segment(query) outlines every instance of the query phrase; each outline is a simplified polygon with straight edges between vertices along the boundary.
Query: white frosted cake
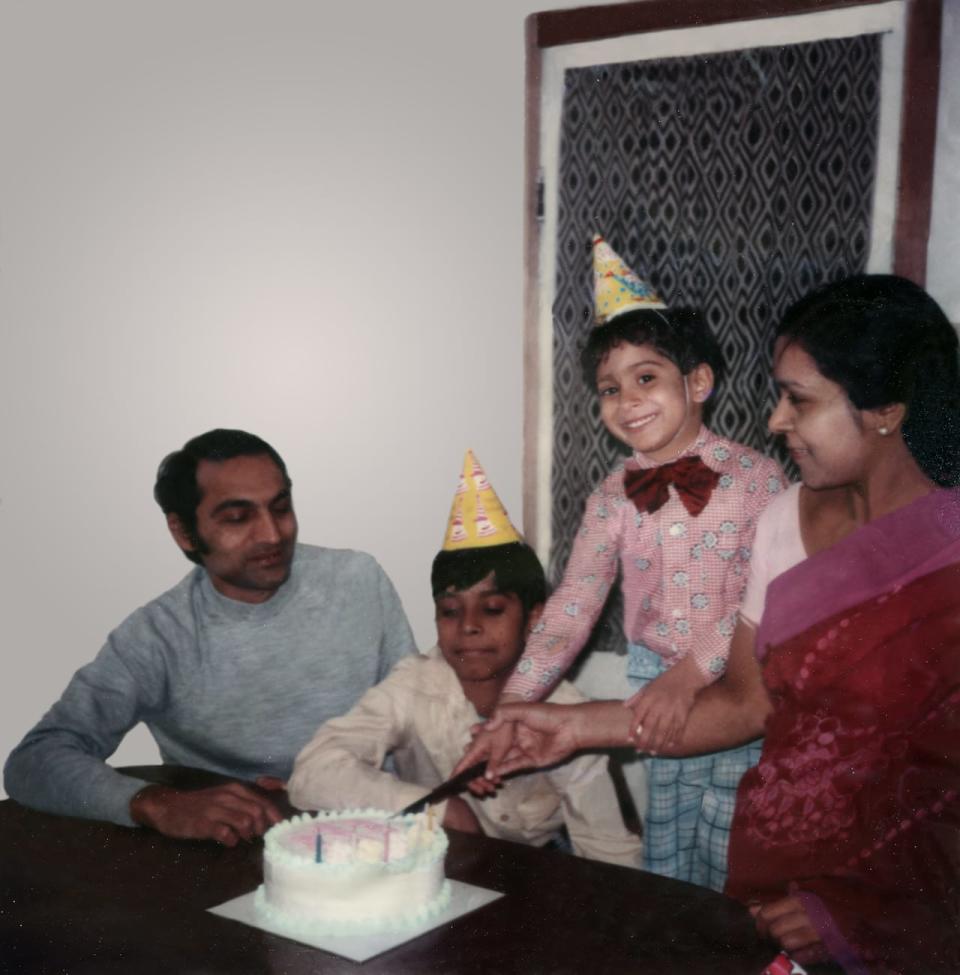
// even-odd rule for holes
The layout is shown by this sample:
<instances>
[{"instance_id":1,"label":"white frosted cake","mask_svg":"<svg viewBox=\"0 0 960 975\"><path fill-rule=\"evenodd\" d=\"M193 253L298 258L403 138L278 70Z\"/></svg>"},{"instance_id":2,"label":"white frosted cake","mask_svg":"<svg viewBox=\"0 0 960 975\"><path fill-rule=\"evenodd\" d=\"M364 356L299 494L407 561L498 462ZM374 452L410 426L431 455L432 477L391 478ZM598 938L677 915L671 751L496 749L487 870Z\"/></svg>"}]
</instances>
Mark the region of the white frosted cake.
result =
<instances>
[{"instance_id":1,"label":"white frosted cake","mask_svg":"<svg viewBox=\"0 0 960 975\"><path fill-rule=\"evenodd\" d=\"M442 871L448 838L432 814L424 813L393 818L387 812L367 809L301 815L273 826L264 836L264 884L256 891L255 904L261 916L292 934L328 933L345 934L400 930L429 920L448 904L451 891Z\"/></svg>"}]
</instances>

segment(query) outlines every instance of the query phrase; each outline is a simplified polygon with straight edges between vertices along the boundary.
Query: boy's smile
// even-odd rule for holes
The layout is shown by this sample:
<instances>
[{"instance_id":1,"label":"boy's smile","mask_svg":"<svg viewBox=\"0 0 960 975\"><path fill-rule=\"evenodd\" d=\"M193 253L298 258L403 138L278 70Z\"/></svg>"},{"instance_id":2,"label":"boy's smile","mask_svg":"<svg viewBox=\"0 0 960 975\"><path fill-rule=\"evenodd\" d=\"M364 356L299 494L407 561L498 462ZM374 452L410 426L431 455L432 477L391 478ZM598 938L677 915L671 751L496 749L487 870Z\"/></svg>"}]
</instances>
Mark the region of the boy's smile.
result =
<instances>
[{"instance_id":1,"label":"boy's smile","mask_svg":"<svg viewBox=\"0 0 960 975\"><path fill-rule=\"evenodd\" d=\"M436 620L438 645L445 659L465 687L469 683L494 681L503 684L522 653L528 629L538 613L525 614L520 598L514 593L501 592L497 587L493 572L467 590L449 589L436 598Z\"/></svg>"},{"instance_id":2,"label":"boy's smile","mask_svg":"<svg viewBox=\"0 0 960 975\"><path fill-rule=\"evenodd\" d=\"M684 376L676 365L649 345L639 345L623 342L610 349L597 367L597 384L603 422L613 436L653 461L663 463L673 460L696 438L701 424L702 406L713 387L713 370L703 362Z\"/></svg>"}]
</instances>

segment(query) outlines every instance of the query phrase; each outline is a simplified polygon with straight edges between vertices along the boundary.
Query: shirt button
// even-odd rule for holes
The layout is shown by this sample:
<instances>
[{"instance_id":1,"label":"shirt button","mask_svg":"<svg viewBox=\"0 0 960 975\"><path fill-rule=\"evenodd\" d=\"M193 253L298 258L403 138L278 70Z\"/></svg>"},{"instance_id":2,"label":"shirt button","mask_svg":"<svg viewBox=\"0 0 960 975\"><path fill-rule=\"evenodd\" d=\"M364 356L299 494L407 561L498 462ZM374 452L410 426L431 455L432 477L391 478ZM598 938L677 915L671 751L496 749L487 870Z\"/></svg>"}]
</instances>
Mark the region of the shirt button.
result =
<instances>
[{"instance_id":1,"label":"shirt button","mask_svg":"<svg viewBox=\"0 0 960 975\"><path fill-rule=\"evenodd\" d=\"M505 813L502 813L500 817L501 822L505 822L509 821L509 815Z\"/></svg>"},{"instance_id":2,"label":"shirt button","mask_svg":"<svg viewBox=\"0 0 960 975\"><path fill-rule=\"evenodd\" d=\"M681 522L677 522L670 525L669 530L669 534L673 537L677 537L685 534L685 526Z\"/></svg>"},{"instance_id":3,"label":"shirt button","mask_svg":"<svg viewBox=\"0 0 960 975\"><path fill-rule=\"evenodd\" d=\"M673 617L676 618L680 618L682 615L682 610L678 609L674 609L672 612Z\"/></svg>"}]
</instances>

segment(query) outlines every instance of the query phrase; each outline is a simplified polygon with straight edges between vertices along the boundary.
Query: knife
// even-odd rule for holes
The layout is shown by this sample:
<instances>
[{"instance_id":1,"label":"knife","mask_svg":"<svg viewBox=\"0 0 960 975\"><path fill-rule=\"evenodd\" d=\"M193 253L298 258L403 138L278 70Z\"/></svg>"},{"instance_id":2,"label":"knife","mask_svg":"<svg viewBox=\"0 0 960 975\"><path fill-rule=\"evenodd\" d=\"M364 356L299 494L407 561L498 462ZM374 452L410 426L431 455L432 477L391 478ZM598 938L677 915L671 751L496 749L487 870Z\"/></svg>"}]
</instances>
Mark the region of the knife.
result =
<instances>
[{"instance_id":1,"label":"knife","mask_svg":"<svg viewBox=\"0 0 960 975\"><path fill-rule=\"evenodd\" d=\"M457 775L447 780L421 798L420 798L389 818L419 812L425 808L461 792L471 780L483 775L487 764L484 760L465 769Z\"/></svg>"}]
</instances>

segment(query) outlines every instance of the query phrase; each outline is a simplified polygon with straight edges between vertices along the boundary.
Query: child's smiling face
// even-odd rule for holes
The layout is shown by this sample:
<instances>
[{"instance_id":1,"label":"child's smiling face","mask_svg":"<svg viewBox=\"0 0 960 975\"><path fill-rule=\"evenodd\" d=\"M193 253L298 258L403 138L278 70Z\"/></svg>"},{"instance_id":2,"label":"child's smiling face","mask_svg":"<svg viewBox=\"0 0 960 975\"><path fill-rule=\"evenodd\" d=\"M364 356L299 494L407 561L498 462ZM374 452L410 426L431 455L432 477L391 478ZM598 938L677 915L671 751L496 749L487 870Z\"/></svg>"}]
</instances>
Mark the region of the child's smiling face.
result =
<instances>
[{"instance_id":1,"label":"child's smiling face","mask_svg":"<svg viewBox=\"0 0 960 975\"><path fill-rule=\"evenodd\" d=\"M456 673L461 682L505 680L521 655L529 626L539 614L539 608L526 615L519 597L514 593L501 592L497 587L494 572L466 590L449 589L435 597L438 645L446 661Z\"/></svg>"},{"instance_id":2,"label":"child's smiling face","mask_svg":"<svg viewBox=\"0 0 960 975\"><path fill-rule=\"evenodd\" d=\"M609 349L597 368L597 385L603 421L609 432L633 449L659 464L674 460L696 437L702 420L702 405L713 388L713 372L709 365L701 363L684 376L676 365L648 344L640 345L624 342Z\"/></svg>"}]
</instances>

